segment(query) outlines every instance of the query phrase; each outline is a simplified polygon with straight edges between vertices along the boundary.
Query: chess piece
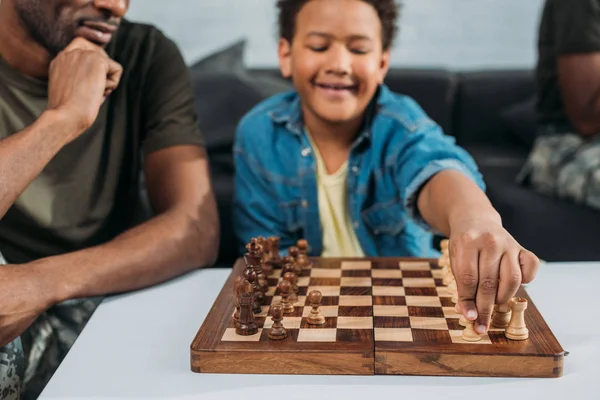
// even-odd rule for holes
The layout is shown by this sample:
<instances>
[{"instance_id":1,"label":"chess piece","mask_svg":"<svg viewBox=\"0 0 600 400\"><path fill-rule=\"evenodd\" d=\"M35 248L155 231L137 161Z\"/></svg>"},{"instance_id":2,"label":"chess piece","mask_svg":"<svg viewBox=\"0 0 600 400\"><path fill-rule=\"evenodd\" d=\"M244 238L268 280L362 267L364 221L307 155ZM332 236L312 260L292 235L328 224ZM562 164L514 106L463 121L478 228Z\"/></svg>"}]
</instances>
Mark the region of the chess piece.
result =
<instances>
[{"instance_id":1,"label":"chess piece","mask_svg":"<svg viewBox=\"0 0 600 400\"><path fill-rule=\"evenodd\" d=\"M264 305L264 295L268 290L268 284L267 279L262 269L262 265L263 251L262 247L256 238L252 238L250 242L247 244L246 248L251 256L251 262L257 276L257 282L263 293L263 297L258 300Z\"/></svg>"},{"instance_id":2,"label":"chess piece","mask_svg":"<svg viewBox=\"0 0 600 400\"><path fill-rule=\"evenodd\" d=\"M299 253L297 259L297 263L301 269L305 270L308 269L312 268L312 262L309 260L308 255L308 243L305 239L301 239L297 241L297 246L299 250Z\"/></svg>"},{"instance_id":3,"label":"chess piece","mask_svg":"<svg viewBox=\"0 0 600 400\"><path fill-rule=\"evenodd\" d=\"M317 290L312 290L308 296L309 303L312 308L307 318L307 323L311 325L322 325L326 323L325 318L320 308L322 299L322 293Z\"/></svg>"},{"instance_id":4,"label":"chess piece","mask_svg":"<svg viewBox=\"0 0 600 400\"><path fill-rule=\"evenodd\" d=\"M294 312L294 305L290 302L289 298L291 290L291 284L288 280L283 280L279 283L278 287L281 294L282 300L283 314L289 314Z\"/></svg>"},{"instance_id":5,"label":"chess piece","mask_svg":"<svg viewBox=\"0 0 600 400\"><path fill-rule=\"evenodd\" d=\"M290 272L286 272L283 277L283 279L289 281L291 285L291 290L289 299L292 304L296 304L298 300L298 296L297 295L299 291L299 288L297 284L297 278L295 274Z\"/></svg>"},{"instance_id":6,"label":"chess piece","mask_svg":"<svg viewBox=\"0 0 600 400\"><path fill-rule=\"evenodd\" d=\"M288 253L294 268L294 273L298 276L300 276L302 272L302 269L298 264L299 249L295 246L291 246L288 250Z\"/></svg>"},{"instance_id":7,"label":"chess piece","mask_svg":"<svg viewBox=\"0 0 600 400\"><path fill-rule=\"evenodd\" d=\"M279 253L280 239L279 237L271 237L267 240L270 240L271 258L271 265L275 268L280 268L282 264L282 260Z\"/></svg>"},{"instance_id":8,"label":"chess piece","mask_svg":"<svg viewBox=\"0 0 600 400\"><path fill-rule=\"evenodd\" d=\"M239 325L236 328L236 334L244 336L248 336L256 334L258 331L258 327L254 318L254 315L252 310L253 306L254 298L253 293L244 293L239 296L239 300L238 300L240 307Z\"/></svg>"},{"instance_id":9,"label":"chess piece","mask_svg":"<svg viewBox=\"0 0 600 400\"><path fill-rule=\"evenodd\" d=\"M297 276L295 270L293 263L290 259L292 257L285 257L284 260L282 270L282 276L283 276L287 273L291 273Z\"/></svg>"},{"instance_id":10,"label":"chess piece","mask_svg":"<svg viewBox=\"0 0 600 400\"><path fill-rule=\"evenodd\" d=\"M452 294L451 301L455 304L459 303L458 302L458 294L457 285L455 280L452 280L448 285L449 292Z\"/></svg>"},{"instance_id":11,"label":"chess piece","mask_svg":"<svg viewBox=\"0 0 600 400\"><path fill-rule=\"evenodd\" d=\"M251 293L252 289L248 282L239 275L234 282L233 291L234 293L233 298L234 308L235 306L233 317L234 326L237 328L239 325L240 313L239 296L244 293Z\"/></svg>"},{"instance_id":12,"label":"chess piece","mask_svg":"<svg viewBox=\"0 0 600 400\"><path fill-rule=\"evenodd\" d=\"M467 321L465 328L462 332L461 338L465 341L470 342L477 342L482 340L482 336L477 333L474 329L474 325L472 321Z\"/></svg>"},{"instance_id":13,"label":"chess piece","mask_svg":"<svg viewBox=\"0 0 600 400\"><path fill-rule=\"evenodd\" d=\"M491 325L495 328L505 329L508 325L511 318L511 312L509 303L499 305L495 305Z\"/></svg>"},{"instance_id":14,"label":"chess piece","mask_svg":"<svg viewBox=\"0 0 600 400\"><path fill-rule=\"evenodd\" d=\"M268 333L269 339L274 340L281 340L287 338L287 332L282 323L283 317L283 312L281 304L277 303L271 306L272 316L271 318L273 322L272 326Z\"/></svg>"},{"instance_id":15,"label":"chess piece","mask_svg":"<svg viewBox=\"0 0 600 400\"><path fill-rule=\"evenodd\" d=\"M455 311L460 315L459 322L458 322L460 326L466 327L468 322L468 321L464 315L460 313L458 304L455 304Z\"/></svg>"},{"instance_id":16,"label":"chess piece","mask_svg":"<svg viewBox=\"0 0 600 400\"><path fill-rule=\"evenodd\" d=\"M253 294L253 312L257 314L261 314L261 301L258 296L262 297L262 302L265 303L265 296L257 282L256 273L251 263L252 262L251 255L245 253L244 257L246 264L246 268L244 271L244 277L249 284L251 285Z\"/></svg>"},{"instance_id":17,"label":"chess piece","mask_svg":"<svg viewBox=\"0 0 600 400\"><path fill-rule=\"evenodd\" d=\"M263 250L263 256L261 260L261 266L264 274L267 277L271 275L273 269L271 263L271 256L270 241L261 236L257 237L258 244L260 244Z\"/></svg>"},{"instance_id":18,"label":"chess piece","mask_svg":"<svg viewBox=\"0 0 600 400\"><path fill-rule=\"evenodd\" d=\"M508 339L515 340L524 340L528 339L528 330L525 324L524 314L528 304L527 300L525 298L515 297L509 302L511 311L511 317L507 327L505 331L505 335Z\"/></svg>"}]
</instances>

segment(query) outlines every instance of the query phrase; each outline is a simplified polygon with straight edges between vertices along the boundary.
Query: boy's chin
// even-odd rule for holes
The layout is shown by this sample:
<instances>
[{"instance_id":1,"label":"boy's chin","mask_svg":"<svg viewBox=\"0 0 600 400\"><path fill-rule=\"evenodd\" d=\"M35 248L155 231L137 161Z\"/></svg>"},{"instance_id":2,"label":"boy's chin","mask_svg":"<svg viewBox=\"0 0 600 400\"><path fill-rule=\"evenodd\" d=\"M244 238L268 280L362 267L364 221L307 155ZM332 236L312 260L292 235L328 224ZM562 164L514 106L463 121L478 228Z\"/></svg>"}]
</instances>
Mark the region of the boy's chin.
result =
<instances>
[{"instance_id":1,"label":"boy's chin","mask_svg":"<svg viewBox=\"0 0 600 400\"><path fill-rule=\"evenodd\" d=\"M328 113L321 113L320 116L322 120L330 124L335 125L341 125L355 121L358 118L362 115L362 113L348 112L332 112Z\"/></svg>"}]
</instances>

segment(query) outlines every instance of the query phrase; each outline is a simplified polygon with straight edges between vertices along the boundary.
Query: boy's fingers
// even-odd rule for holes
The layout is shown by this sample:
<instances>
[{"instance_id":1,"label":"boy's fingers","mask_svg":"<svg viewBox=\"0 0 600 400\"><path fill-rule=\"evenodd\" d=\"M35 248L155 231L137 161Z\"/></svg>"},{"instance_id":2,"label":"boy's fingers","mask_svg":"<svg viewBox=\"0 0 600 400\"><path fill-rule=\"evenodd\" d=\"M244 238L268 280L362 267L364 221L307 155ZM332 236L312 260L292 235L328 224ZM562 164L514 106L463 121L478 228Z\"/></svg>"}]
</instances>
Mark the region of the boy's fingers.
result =
<instances>
[{"instance_id":1,"label":"boy's fingers","mask_svg":"<svg viewBox=\"0 0 600 400\"><path fill-rule=\"evenodd\" d=\"M458 294L459 306L464 316L469 320L473 321L477 319L477 311L475 303L475 298L477 290L478 277L478 264L479 252L477 246L474 245L472 240L459 240L454 243L451 241L450 251L451 263L457 286Z\"/></svg>"},{"instance_id":2,"label":"boy's fingers","mask_svg":"<svg viewBox=\"0 0 600 400\"><path fill-rule=\"evenodd\" d=\"M519 254L519 263L522 275L522 283L530 283L535 278L540 263L539 259L535 254L530 251L526 249L522 248Z\"/></svg>"},{"instance_id":3,"label":"boy's fingers","mask_svg":"<svg viewBox=\"0 0 600 400\"><path fill-rule=\"evenodd\" d=\"M488 241L481 252L479 259L479 279L476 297L476 304L478 315L477 323L473 328L480 334L485 334L488 328L496 299L498 287L499 273L502 254L499 250L494 241Z\"/></svg>"},{"instance_id":4,"label":"boy's fingers","mask_svg":"<svg viewBox=\"0 0 600 400\"><path fill-rule=\"evenodd\" d=\"M522 278L521 270L518 259L519 259L518 255L514 252L506 252L504 255L500 264L500 272L499 274L500 278L496 302L498 304L506 304L515 295L521 284Z\"/></svg>"}]
</instances>

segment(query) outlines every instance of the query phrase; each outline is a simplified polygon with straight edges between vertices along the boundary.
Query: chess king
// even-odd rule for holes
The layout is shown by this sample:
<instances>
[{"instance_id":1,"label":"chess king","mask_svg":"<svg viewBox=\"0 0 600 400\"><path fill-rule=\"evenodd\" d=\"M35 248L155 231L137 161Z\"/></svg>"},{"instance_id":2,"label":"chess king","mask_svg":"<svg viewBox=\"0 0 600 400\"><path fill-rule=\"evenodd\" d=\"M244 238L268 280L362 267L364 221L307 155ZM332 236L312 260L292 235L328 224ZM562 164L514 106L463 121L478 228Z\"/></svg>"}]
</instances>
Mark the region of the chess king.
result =
<instances>
[{"instance_id":1,"label":"chess king","mask_svg":"<svg viewBox=\"0 0 600 400\"><path fill-rule=\"evenodd\" d=\"M432 246L432 231L450 238L450 261L456 280L458 309L480 335L487 332L494 305L507 303L515 294L520 285L533 280L540 262L535 255L520 245L502 225L501 218L486 196L484 183L472 157L426 115L413 99L391 91L384 83L396 34L399 12L397 0L277 0L279 39L278 54L281 74L293 81L295 91L277 95L259 104L244 117L237 128L234 149L236 167L234 213L236 234L241 244L259 235L270 234L281 238L282 249L294 245L298 239L307 239L311 246L309 255L325 257L336 256L436 256Z\"/></svg>"}]
</instances>

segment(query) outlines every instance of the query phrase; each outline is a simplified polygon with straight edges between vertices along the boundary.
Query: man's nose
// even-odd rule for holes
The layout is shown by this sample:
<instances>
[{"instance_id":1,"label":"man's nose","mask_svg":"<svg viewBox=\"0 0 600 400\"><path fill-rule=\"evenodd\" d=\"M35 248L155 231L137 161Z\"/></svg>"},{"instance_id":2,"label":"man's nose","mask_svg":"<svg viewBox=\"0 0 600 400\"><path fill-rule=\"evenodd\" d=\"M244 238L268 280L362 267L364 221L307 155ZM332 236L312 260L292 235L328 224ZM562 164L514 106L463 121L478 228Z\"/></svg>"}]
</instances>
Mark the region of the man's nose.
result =
<instances>
[{"instance_id":1,"label":"man's nose","mask_svg":"<svg viewBox=\"0 0 600 400\"><path fill-rule=\"evenodd\" d=\"M122 18L126 14L128 7L129 0L94 0L94 5L96 8L105 10L111 13L113 17Z\"/></svg>"}]
</instances>

